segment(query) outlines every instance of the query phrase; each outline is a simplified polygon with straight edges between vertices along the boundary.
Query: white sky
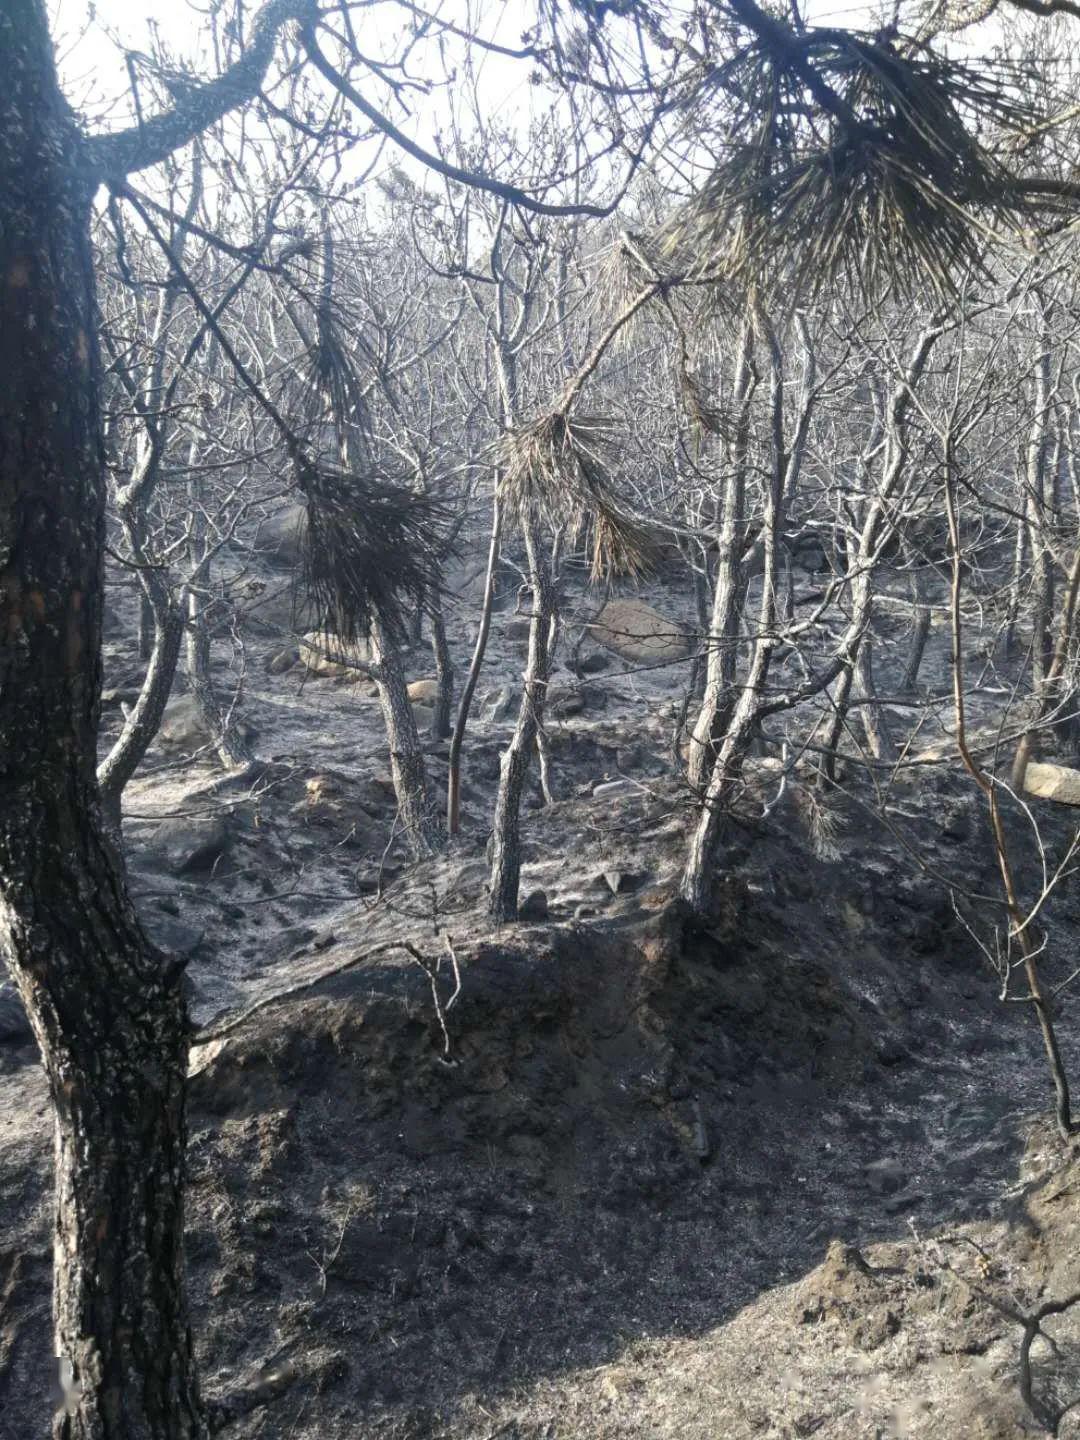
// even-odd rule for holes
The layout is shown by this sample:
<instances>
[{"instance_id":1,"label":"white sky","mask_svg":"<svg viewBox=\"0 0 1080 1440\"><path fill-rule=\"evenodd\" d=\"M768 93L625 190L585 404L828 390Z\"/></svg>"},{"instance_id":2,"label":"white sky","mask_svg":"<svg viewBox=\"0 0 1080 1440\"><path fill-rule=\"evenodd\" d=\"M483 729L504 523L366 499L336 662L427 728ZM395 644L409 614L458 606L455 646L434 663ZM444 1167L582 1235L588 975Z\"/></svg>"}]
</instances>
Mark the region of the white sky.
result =
<instances>
[{"instance_id":1,"label":"white sky","mask_svg":"<svg viewBox=\"0 0 1080 1440\"><path fill-rule=\"evenodd\" d=\"M69 100L94 124L126 124L129 86L123 50L147 51L153 26L172 51L207 75L214 72L205 17L213 0L193 4L186 0L49 0L61 76ZM468 26L470 15L484 37L509 46L520 45L522 32L535 20L535 0L430 0L429 8L456 24ZM477 69L484 91L483 98L489 118L527 105L529 63L509 61L491 53L477 57ZM409 12L390 4L355 13L360 47L377 56L396 52L398 38L409 30ZM258 8L259 0L249 0L245 7L248 22ZM382 32L367 19L368 34L361 28L365 15L382 22ZM422 74L422 60L412 67L414 75ZM391 112L396 123L402 117Z\"/></svg>"}]
</instances>

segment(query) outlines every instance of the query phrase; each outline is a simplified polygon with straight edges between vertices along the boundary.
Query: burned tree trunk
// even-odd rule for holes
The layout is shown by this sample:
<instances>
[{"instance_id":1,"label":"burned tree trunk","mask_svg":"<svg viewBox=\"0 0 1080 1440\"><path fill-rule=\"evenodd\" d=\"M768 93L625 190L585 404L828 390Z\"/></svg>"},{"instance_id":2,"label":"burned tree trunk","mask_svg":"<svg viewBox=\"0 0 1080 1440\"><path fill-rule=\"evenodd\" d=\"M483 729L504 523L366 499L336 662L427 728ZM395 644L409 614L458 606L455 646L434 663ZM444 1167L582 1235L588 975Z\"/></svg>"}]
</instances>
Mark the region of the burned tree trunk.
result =
<instances>
[{"instance_id":1,"label":"burned tree trunk","mask_svg":"<svg viewBox=\"0 0 1080 1440\"><path fill-rule=\"evenodd\" d=\"M374 665L372 673L376 681L390 752L392 776L401 820L410 851L416 859L436 854L443 846L444 838L428 784L422 748L408 694L408 688L398 646L384 622L376 618L371 624L371 645Z\"/></svg>"},{"instance_id":2,"label":"burned tree trunk","mask_svg":"<svg viewBox=\"0 0 1080 1440\"><path fill-rule=\"evenodd\" d=\"M474 696L482 667L490 632L502 530L502 511L497 491L493 503L493 515L482 605L474 650L460 702L451 740L449 763L447 814L447 829L450 836L457 835L460 825L461 769L462 746Z\"/></svg>"},{"instance_id":3,"label":"burned tree trunk","mask_svg":"<svg viewBox=\"0 0 1080 1440\"><path fill-rule=\"evenodd\" d=\"M901 686L903 693L912 693L916 690L930 632L932 618L927 583L917 557L913 557L910 578L913 620L907 660Z\"/></svg>"},{"instance_id":4,"label":"burned tree trunk","mask_svg":"<svg viewBox=\"0 0 1080 1440\"><path fill-rule=\"evenodd\" d=\"M520 805L531 758L543 723L550 662L549 653L554 607L554 594L547 562L541 554L537 520L530 515L523 526L527 548L533 608L523 692L516 727L509 746L502 756L492 839L489 911L498 924L516 919L521 865L520 830Z\"/></svg>"},{"instance_id":5,"label":"burned tree trunk","mask_svg":"<svg viewBox=\"0 0 1080 1440\"><path fill-rule=\"evenodd\" d=\"M173 685L183 638L183 613L173 600L164 582L155 573L147 576L154 599L147 602L151 607L154 621L153 640L150 658L137 701L127 716L121 733L112 749L99 766L98 773L102 807L107 823L119 834L123 791L158 732Z\"/></svg>"},{"instance_id":6,"label":"burned tree trunk","mask_svg":"<svg viewBox=\"0 0 1080 1440\"><path fill-rule=\"evenodd\" d=\"M746 586L741 563L745 534L745 497L750 430L750 407L756 381L753 363L754 333L752 319L744 325L736 367L736 396L738 419L723 496L712 607L708 626L705 687L702 702L690 740L688 755L688 781L695 791L702 794L708 784L717 750L734 705L734 686L737 664L739 622Z\"/></svg>"},{"instance_id":7,"label":"burned tree trunk","mask_svg":"<svg viewBox=\"0 0 1080 1440\"><path fill-rule=\"evenodd\" d=\"M438 741L450 737L452 729L451 720L455 674L452 657L447 637L441 592L436 591L432 597L429 607L431 642L437 682L437 692L432 723L432 737Z\"/></svg>"},{"instance_id":8,"label":"burned tree trunk","mask_svg":"<svg viewBox=\"0 0 1080 1440\"><path fill-rule=\"evenodd\" d=\"M122 860L102 820L95 772L99 705L105 492L99 418L99 362L94 337L93 277L88 232L92 186L83 137L59 91L41 0L1 0L6 76L0 104L0 352L5 360L5 383L0 394L0 944L31 1019L49 1082L56 1129L55 1344L69 1388L53 1432L61 1440L202 1440L206 1433L189 1336L182 1249L187 1029L179 968L166 965L144 937L126 890Z\"/></svg>"},{"instance_id":9,"label":"burned tree trunk","mask_svg":"<svg viewBox=\"0 0 1080 1440\"><path fill-rule=\"evenodd\" d=\"M211 667L211 644L205 609L198 589L193 587L187 591L186 660L186 667L189 685L220 761L227 770L241 769L252 764L255 756L239 722L233 706L223 707L218 698Z\"/></svg>"}]
</instances>

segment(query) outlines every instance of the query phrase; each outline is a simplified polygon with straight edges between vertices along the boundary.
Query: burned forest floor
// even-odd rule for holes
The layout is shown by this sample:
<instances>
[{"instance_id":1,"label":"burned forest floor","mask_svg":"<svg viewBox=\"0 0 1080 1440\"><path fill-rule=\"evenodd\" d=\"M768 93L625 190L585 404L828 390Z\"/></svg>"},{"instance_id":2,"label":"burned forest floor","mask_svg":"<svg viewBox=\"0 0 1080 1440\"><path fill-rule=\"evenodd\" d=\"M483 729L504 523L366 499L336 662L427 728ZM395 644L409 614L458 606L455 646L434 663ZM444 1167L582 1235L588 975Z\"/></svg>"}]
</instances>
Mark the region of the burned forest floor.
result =
<instances>
[{"instance_id":1,"label":"burned forest floor","mask_svg":"<svg viewBox=\"0 0 1080 1440\"><path fill-rule=\"evenodd\" d=\"M523 665L521 618L500 613L467 747L464 831L440 857L410 865L401 846L378 705L367 682L294 665L287 624L250 624L241 707L259 763L239 781L223 775L180 687L163 733L124 799L132 890L156 942L187 957L198 1036L192 1054L188 1223L195 1333L208 1397L247 1388L256 1404L226 1432L243 1440L676 1440L1016 1437L1080 1429L1080 1305L1022 1341L1039 1306L1080 1292L1080 1149L1056 1138L1040 1039L1029 1007L999 1001L996 979L950 897L997 893L979 796L952 762L908 767L890 780L887 825L874 787L855 776L824 800L770 752L753 756L726 840L715 916L692 925L675 895L694 805L670 753L687 665L630 666L614 655L555 673L549 727L557 800L530 793L523 826L525 919L496 931L485 916L489 814ZM45 1435L52 1406L50 1120L34 1046L12 1027L0 1044L0 1440ZM1045 917L1065 974L1080 951L1080 889L1061 885ZM107 649L111 705L137 682L128 616L118 618ZM1076 993L1063 990L1057 1014L1070 1073L1080 1064ZM1047 839L1066 845L1077 811L1036 801ZM463 586L450 628L457 664L468 663L470 599ZM684 625L689 603L656 585L644 597ZM566 657L596 604L584 597L563 628ZM945 645L929 650L925 686L944 691ZM427 759L434 786L445 784L446 744L432 741ZM410 680L432 674L429 653L410 653ZM945 720L919 747L947 746Z\"/></svg>"}]
</instances>

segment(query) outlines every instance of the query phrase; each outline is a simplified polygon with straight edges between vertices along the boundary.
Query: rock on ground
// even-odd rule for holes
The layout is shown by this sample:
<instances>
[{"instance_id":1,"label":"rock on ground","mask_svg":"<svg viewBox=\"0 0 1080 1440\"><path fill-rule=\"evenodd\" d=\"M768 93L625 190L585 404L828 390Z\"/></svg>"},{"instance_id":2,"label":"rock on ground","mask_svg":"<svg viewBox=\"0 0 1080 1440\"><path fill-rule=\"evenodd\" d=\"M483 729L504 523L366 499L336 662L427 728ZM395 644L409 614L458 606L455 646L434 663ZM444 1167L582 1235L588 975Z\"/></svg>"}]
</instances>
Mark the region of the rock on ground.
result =
<instances>
[{"instance_id":1,"label":"rock on ground","mask_svg":"<svg viewBox=\"0 0 1080 1440\"><path fill-rule=\"evenodd\" d=\"M1080 771L1051 763L1030 762L1025 773L1024 788L1027 793L1072 806L1080 806Z\"/></svg>"},{"instance_id":2,"label":"rock on ground","mask_svg":"<svg viewBox=\"0 0 1080 1440\"><path fill-rule=\"evenodd\" d=\"M639 663L662 663L681 660L690 654L690 639L677 624L644 602L630 598L610 600L603 608L589 627L592 638L624 659Z\"/></svg>"}]
</instances>

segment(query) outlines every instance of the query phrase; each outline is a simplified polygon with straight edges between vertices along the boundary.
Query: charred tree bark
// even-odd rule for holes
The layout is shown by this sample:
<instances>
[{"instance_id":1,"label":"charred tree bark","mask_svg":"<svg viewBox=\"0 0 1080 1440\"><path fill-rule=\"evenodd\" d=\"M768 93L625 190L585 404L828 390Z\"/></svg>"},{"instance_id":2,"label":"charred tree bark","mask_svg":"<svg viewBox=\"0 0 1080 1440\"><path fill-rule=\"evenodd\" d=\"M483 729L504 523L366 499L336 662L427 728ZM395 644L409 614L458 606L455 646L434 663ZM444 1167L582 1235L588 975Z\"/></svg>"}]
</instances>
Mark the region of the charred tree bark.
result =
<instances>
[{"instance_id":1,"label":"charred tree bark","mask_svg":"<svg viewBox=\"0 0 1080 1440\"><path fill-rule=\"evenodd\" d=\"M1052 629L1054 602L1054 563L1049 534L1052 519L1048 482L1048 455L1050 443L1051 417L1050 408L1051 356L1045 304L1039 296L1035 298L1040 320L1040 344L1034 367L1034 410L1028 437L1026 460L1026 513L1032 576L1032 666L1035 688L1041 685L1050 668L1053 648Z\"/></svg>"},{"instance_id":2,"label":"charred tree bark","mask_svg":"<svg viewBox=\"0 0 1080 1440\"><path fill-rule=\"evenodd\" d=\"M482 606L474 651L460 702L450 746L447 813L447 825L449 836L457 835L460 826L461 757L465 733L489 638L493 608L502 529L502 509L497 493L493 503L493 514Z\"/></svg>"},{"instance_id":3,"label":"charred tree bark","mask_svg":"<svg viewBox=\"0 0 1080 1440\"><path fill-rule=\"evenodd\" d=\"M753 367L753 323L748 319L742 335L736 373L736 397L739 408L737 428L732 447L722 503L721 523L718 538L712 609L708 628L705 687L702 702L689 742L687 761L688 781L695 791L703 792L708 783L719 742L731 713L738 647L739 618L746 587L740 572L745 530L745 494L750 428L750 409L755 383Z\"/></svg>"},{"instance_id":4,"label":"charred tree bark","mask_svg":"<svg viewBox=\"0 0 1080 1440\"><path fill-rule=\"evenodd\" d=\"M759 722L758 709L777 642L779 562L779 539L784 521L785 484L789 474L789 455L785 448L783 366L778 340L763 315L761 322L771 357L770 416L772 466L765 488L762 528L763 560L762 587L755 639L747 675L736 700L707 783L701 815L691 836L679 893L697 915L708 914L714 893L716 856L731 796Z\"/></svg>"},{"instance_id":5,"label":"charred tree bark","mask_svg":"<svg viewBox=\"0 0 1080 1440\"><path fill-rule=\"evenodd\" d=\"M914 559L910 578L913 613L913 626L902 685L903 692L910 693L916 690L931 626L931 612L926 581L918 562Z\"/></svg>"},{"instance_id":6,"label":"charred tree bark","mask_svg":"<svg viewBox=\"0 0 1080 1440\"><path fill-rule=\"evenodd\" d=\"M0 396L0 943L37 1037L54 1107L56 1172L54 1341L63 1366L70 1366L69 1402L53 1424L57 1440L202 1440L206 1434L189 1333L182 1246L187 1028L179 967L166 965L144 937L126 889L122 859L102 821L96 775L103 595L104 483L89 216L93 187L84 138L58 90L45 14L41 0L0 0L6 79L0 99L0 349L6 368Z\"/></svg>"},{"instance_id":7,"label":"charred tree bark","mask_svg":"<svg viewBox=\"0 0 1080 1440\"><path fill-rule=\"evenodd\" d=\"M376 681L390 750L392 776L401 819L410 851L416 859L434 854L442 847L443 837L429 792L423 753L408 693L407 682L398 647L382 622L376 619L371 628L373 675Z\"/></svg>"},{"instance_id":8,"label":"charred tree bark","mask_svg":"<svg viewBox=\"0 0 1080 1440\"><path fill-rule=\"evenodd\" d=\"M520 837L520 806L532 754L543 722L550 665L549 647L554 606L554 594L546 559L541 554L537 520L529 515L523 526L528 557L533 603L524 686L515 732L501 762L492 839L489 911L496 923L506 923L517 918L521 860Z\"/></svg>"},{"instance_id":9,"label":"charred tree bark","mask_svg":"<svg viewBox=\"0 0 1080 1440\"><path fill-rule=\"evenodd\" d=\"M432 726L433 739L441 740L451 736L451 719L455 672L446 632L441 593L437 592L432 597L429 608L429 619L437 689Z\"/></svg>"},{"instance_id":10,"label":"charred tree bark","mask_svg":"<svg viewBox=\"0 0 1080 1440\"><path fill-rule=\"evenodd\" d=\"M252 764L254 755L237 719L234 706L223 707L219 701L211 670L211 644L204 606L199 591L194 587L187 590L187 619L185 640L187 677L192 692L221 763L227 769L239 769Z\"/></svg>"},{"instance_id":11,"label":"charred tree bark","mask_svg":"<svg viewBox=\"0 0 1080 1440\"><path fill-rule=\"evenodd\" d=\"M153 599L147 599L154 621L153 641L150 658L137 701L127 716L120 735L98 769L102 808L107 822L119 836L123 792L157 733L172 690L183 640L184 624L182 612L158 577L147 576L148 594L153 594Z\"/></svg>"},{"instance_id":12,"label":"charred tree bark","mask_svg":"<svg viewBox=\"0 0 1080 1440\"><path fill-rule=\"evenodd\" d=\"M151 600L145 591L140 594L139 615L138 648L139 659L147 663L152 657L157 636L156 618Z\"/></svg>"}]
</instances>

